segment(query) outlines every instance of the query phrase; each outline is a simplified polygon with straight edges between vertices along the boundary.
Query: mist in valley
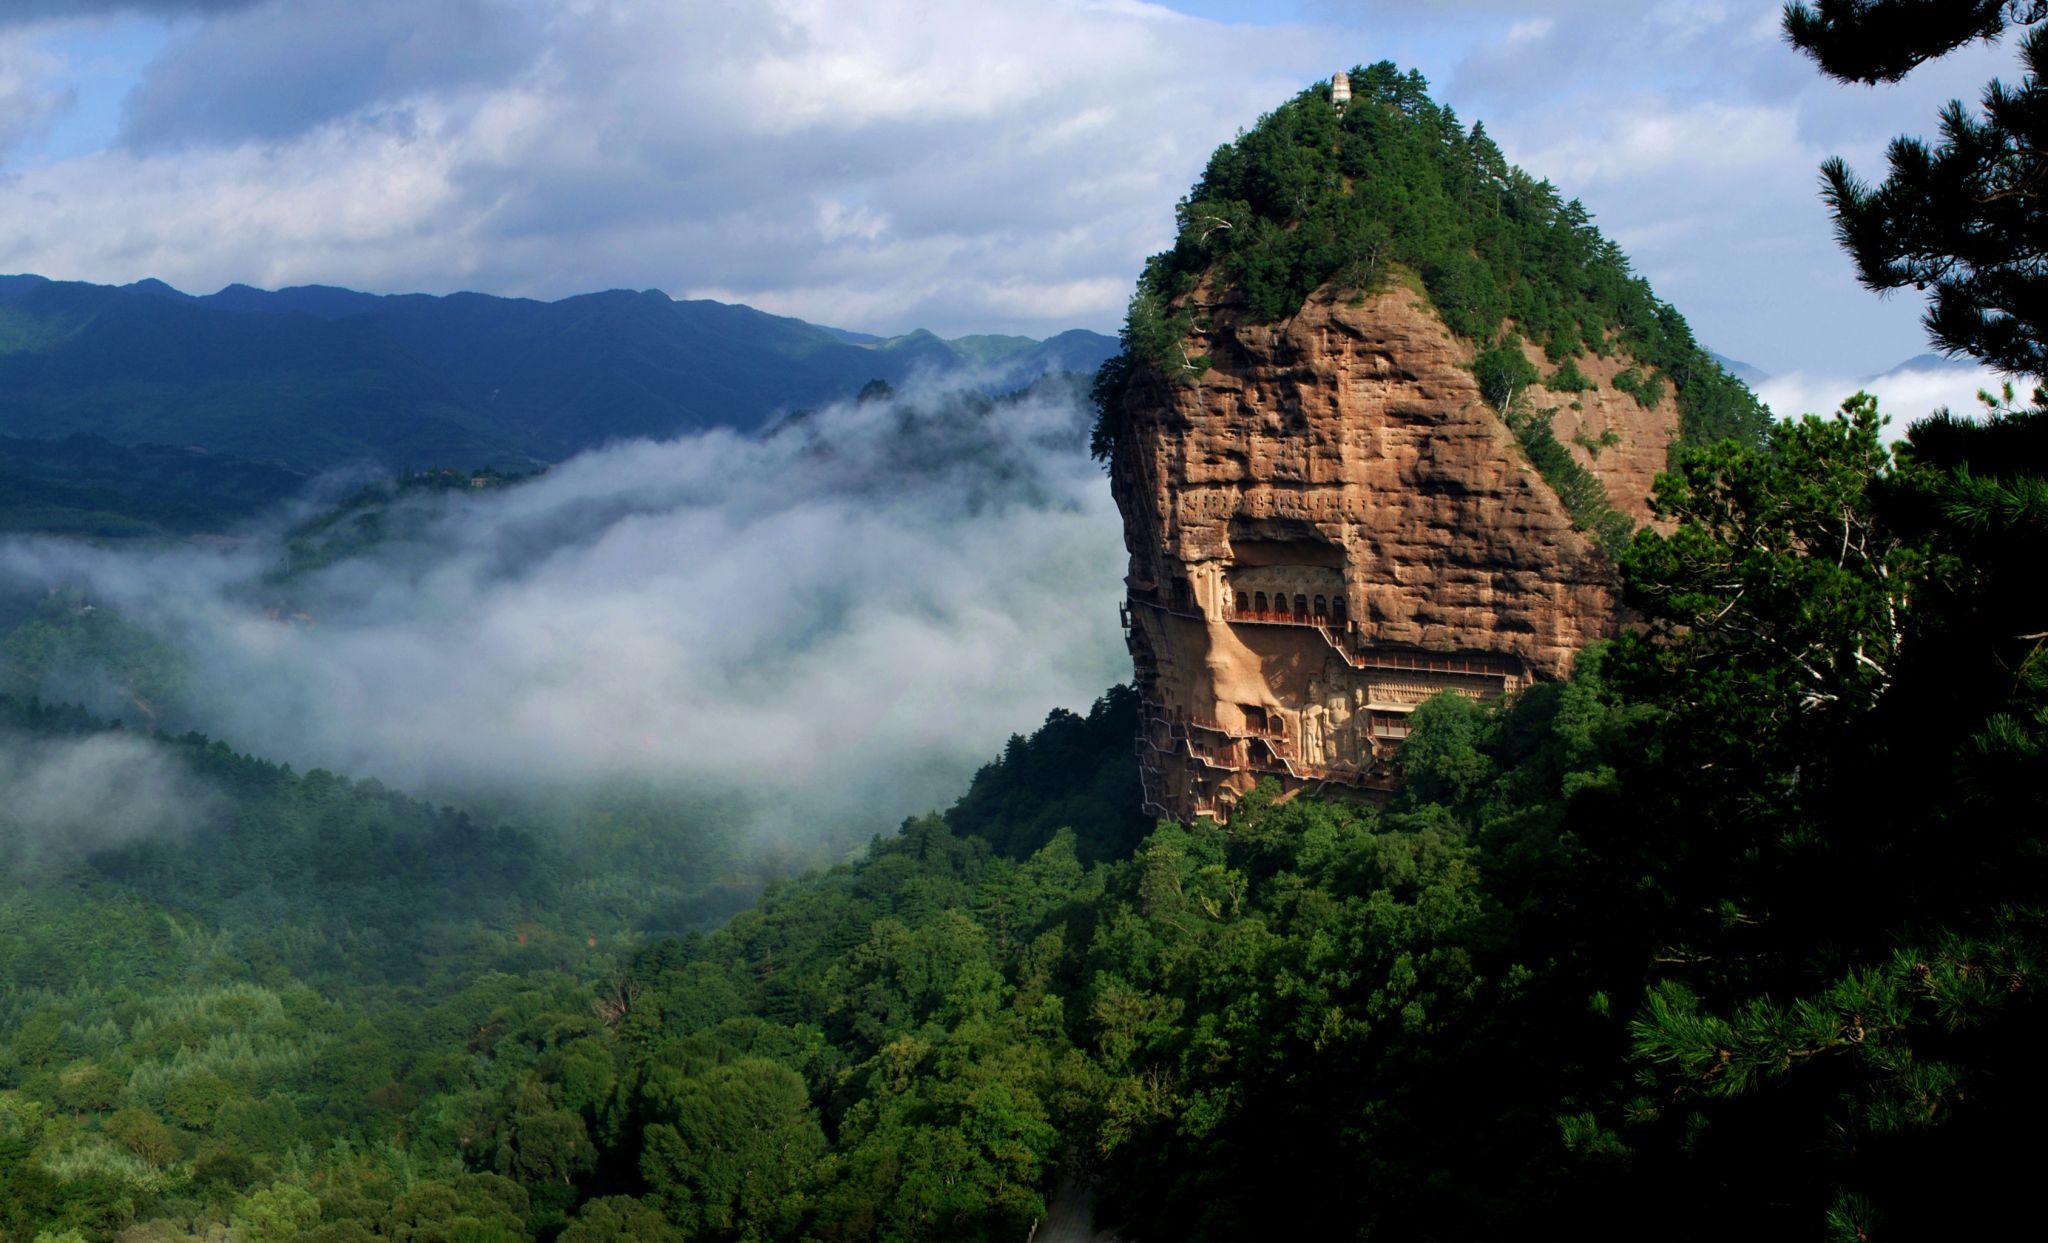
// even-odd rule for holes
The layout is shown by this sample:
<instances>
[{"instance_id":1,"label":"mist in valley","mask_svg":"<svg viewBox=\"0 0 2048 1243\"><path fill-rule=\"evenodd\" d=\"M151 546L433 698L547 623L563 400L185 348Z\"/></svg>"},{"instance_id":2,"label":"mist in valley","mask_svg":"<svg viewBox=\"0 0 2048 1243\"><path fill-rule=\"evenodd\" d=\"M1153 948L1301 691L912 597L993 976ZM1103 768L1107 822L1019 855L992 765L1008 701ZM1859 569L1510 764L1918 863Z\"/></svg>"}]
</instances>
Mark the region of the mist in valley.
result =
<instances>
[{"instance_id":1,"label":"mist in valley","mask_svg":"<svg viewBox=\"0 0 2048 1243\"><path fill-rule=\"evenodd\" d=\"M319 524L314 501L274 515L238 541L134 549L19 537L0 544L0 585L19 615L35 607L59 619L31 642L10 638L9 658L40 694L169 731L197 730L269 759L381 780L423 795L526 821L574 820L576 807L621 796L722 819L764 842L805 847L853 842L958 796L976 767L1056 707L1081 708L1127 672L1115 616L1123 549L1102 469L1085 455L1086 415L1073 389L1051 384L996 403L931 387L797 416L761 438L721 432L610 445L512 486L405 491ZM325 481L321 505L360 481Z\"/></svg>"},{"instance_id":2,"label":"mist in valley","mask_svg":"<svg viewBox=\"0 0 2048 1243\"><path fill-rule=\"evenodd\" d=\"M0 728L0 848L0 861L15 873L39 874L93 852L144 838L179 837L219 809L213 790L188 770L177 754L145 737L111 732L68 738L33 737Z\"/></svg>"}]
</instances>

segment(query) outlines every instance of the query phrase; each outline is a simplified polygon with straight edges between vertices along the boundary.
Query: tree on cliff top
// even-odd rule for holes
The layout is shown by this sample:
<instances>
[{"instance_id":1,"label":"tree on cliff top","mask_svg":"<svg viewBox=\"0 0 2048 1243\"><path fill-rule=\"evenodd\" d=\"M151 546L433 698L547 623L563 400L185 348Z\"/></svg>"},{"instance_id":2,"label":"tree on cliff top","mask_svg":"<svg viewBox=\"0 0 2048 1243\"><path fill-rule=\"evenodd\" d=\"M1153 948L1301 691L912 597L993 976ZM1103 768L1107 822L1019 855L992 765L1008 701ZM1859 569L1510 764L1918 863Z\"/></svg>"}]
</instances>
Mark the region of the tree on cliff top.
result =
<instances>
[{"instance_id":1,"label":"tree on cliff top","mask_svg":"<svg viewBox=\"0 0 2048 1243\"><path fill-rule=\"evenodd\" d=\"M1177 208L1178 236L1173 248L1147 260L1124 332L1126 362L1105 370L1095 448L1104 458L1113 451L1123 395L1134 362L1183 375L1201 363L1173 356L1193 320L1176 306L1207 273L1236 293L1252 323L1290 316L1324 283L1367 290L1391 278L1397 266L1417 275L1452 331L1483 347L1496 344L1508 326L1541 346L1553 362L1623 349L1644 368L1670 379L1676 388L1685 442L1758 441L1768 418L1753 396L1699 347L1681 315L1657 298L1614 244L1599 233L1583 205L1508 163L1481 124L1465 129L1451 109L1431 101L1422 75L1382 62L1352 71L1353 99L1340 114L1322 84L1304 91L1214 153L1201 179Z\"/></svg>"}]
</instances>

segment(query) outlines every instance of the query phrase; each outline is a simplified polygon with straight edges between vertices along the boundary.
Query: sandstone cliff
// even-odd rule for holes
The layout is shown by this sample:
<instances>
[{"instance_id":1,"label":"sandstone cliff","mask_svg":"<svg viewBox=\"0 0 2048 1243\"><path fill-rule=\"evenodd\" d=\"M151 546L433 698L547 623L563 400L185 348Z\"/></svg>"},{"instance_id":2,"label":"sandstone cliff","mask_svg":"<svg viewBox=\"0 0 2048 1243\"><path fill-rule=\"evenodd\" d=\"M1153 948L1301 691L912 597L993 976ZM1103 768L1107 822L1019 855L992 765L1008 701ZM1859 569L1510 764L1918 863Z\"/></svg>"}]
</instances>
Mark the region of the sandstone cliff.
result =
<instances>
[{"instance_id":1,"label":"sandstone cliff","mask_svg":"<svg viewBox=\"0 0 2048 1243\"><path fill-rule=\"evenodd\" d=\"M1128 635L1148 720L1139 747L1153 811L1180 818L1220 815L1262 775L1287 785L1381 787L1412 708L1444 689L1483 699L1568 672L1574 653L1616 626L1616 573L1530 464L1505 420L1484 399L1469 367L1473 354L1416 288L1396 280L1368 296L1324 286L1292 318L1258 325L1206 279L1180 303L1195 325L1181 348L1210 362L1193 381L1168 379L1156 366L1138 368L1127 391L1111 476L1130 551ZM1649 409L1610 386L1623 361L1585 358L1580 368L1601 386L1580 394L1532 392L1535 406L1550 409L1557 436L1602 481L1616 507L1639 520L1679 423L1669 395Z\"/></svg>"}]
</instances>

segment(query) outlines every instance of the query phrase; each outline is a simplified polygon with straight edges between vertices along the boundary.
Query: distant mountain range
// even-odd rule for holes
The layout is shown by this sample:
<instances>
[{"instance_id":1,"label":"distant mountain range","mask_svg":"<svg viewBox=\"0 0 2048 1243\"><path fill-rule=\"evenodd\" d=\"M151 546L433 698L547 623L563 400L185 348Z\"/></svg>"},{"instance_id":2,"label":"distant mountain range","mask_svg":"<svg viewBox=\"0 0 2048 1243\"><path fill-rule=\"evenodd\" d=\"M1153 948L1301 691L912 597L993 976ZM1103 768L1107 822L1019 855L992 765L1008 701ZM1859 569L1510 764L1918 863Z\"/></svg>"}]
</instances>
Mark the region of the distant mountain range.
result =
<instances>
[{"instance_id":1,"label":"distant mountain range","mask_svg":"<svg viewBox=\"0 0 2048 1243\"><path fill-rule=\"evenodd\" d=\"M320 285L265 291L238 284L198 297L151 279L119 287L0 275L0 436L48 439L84 434L120 445L165 445L224 454L306 472L362 460L388 467L514 465L556 461L610 440L718 427L756 430L780 413L854 396L871 379L899 384L926 373L992 391L1022 386L1051 371L1092 371L1117 349L1114 338L1078 329L1054 337L970 336L947 341L925 330L886 339L712 301L676 301L657 291L606 291L548 302L477 294L377 295Z\"/></svg>"},{"instance_id":2,"label":"distant mountain range","mask_svg":"<svg viewBox=\"0 0 2048 1243\"><path fill-rule=\"evenodd\" d=\"M1768 374L1752 365L1709 350L1708 355L1725 370L1753 389L1769 378Z\"/></svg>"},{"instance_id":3,"label":"distant mountain range","mask_svg":"<svg viewBox=\"0 0 2048 1243\"><path fill-rule=\"evenodd\" d=\"M1958 359L1930 353L1917 355L1891 367L1871 378L1878 379L1908 371L1929 372L1956 371L1974 371L1983 364L1973 358Z\"/></svg>"},{"instance_id":4,"label":"distant mountain range","mask_svg":"<svg viewBox=\"0 0 2048 1243\"><path fill-rule=\"evenodd\" d=\"M1873 381L1907 372L1969 371L1978 367L1979 363L1973 359L1957 359L1929 353L1913 356L1869 376L1865 380ZM1726 370L1753 388L1775 378L1770 374L1748 363L1709 351L1710 356Z\"/></svg>"}]
</instances>

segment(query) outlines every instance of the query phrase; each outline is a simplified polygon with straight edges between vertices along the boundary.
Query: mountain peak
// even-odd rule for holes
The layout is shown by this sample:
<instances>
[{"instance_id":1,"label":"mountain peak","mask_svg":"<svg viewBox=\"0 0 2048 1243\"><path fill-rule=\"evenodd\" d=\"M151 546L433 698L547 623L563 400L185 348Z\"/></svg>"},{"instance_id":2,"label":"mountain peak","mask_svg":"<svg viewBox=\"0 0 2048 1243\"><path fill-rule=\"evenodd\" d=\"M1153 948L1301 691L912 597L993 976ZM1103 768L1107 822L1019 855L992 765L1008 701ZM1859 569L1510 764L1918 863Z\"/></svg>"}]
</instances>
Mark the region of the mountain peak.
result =
<instances>
[{"instance_id":1,"label":"mountain peak","mask_svg":"<svg viewBox=\"0 0 2048 1243\"><path fill-rule=\"evenodd\" d=\"M1610 549L1650 517L1648 494L1675 441L1757 434L1767 417L1745 387L1712 361L1574 201L1507 162L1490 138L1429 99L1423 79L1384 63L1351 71L1351 100L1340 109L1320 83L1289 100L1216 154L1181 206L1175 248L1149 260L1132 301L1124 355L1102 371L1097 449L1107 454L1129 550L1129 643L1147 718L1143 782L1151 810L1177 818L1224 817L1255 782L1383 790L1410 711L1443 689L1483 701L1565 673L1581 646L1614 632L1620 607Z\"/></svg>"},{"instance_id":2,"label":"mountain peak","mask_svg":"<svg viewBox=\"0 0 2048 1243\"><path fill-rule=\"evenodd\" d=\"M127 290L154 295L183 299L189 296L160 279L151 277L141 279L120 288Z\"/></svg>"},{"instance_id":3,"label":"mountain peak","mask_svg":"<svg viewBox=\"0 0 2048 1243\"><path fill-rule=\"evenodd\" d=\"M1172 365L1198 369L1200 359L1169 357L1189 325L1185 300L1204 281L1239 304L1248 323L1274 323L1294 313L1320 287L1362 291L1405 280L1430 299L1453 333L1480 348L1526 342L1542 350L1546 370L1574 359L1626 351L1650 387L1674 386L1687 441L1756 435L1767 418L1747 388L1712 365L1680 315L1654 295L1577 200L1565 201L1553 185L1510 165L1480 124L1465 128L1453 111L1430 99L1425 78L1384 61L1349 71L1350 102L1340 110L1320 83L1284 102L1239 139L1218 149L1179 209L1176 245L1147 261L1127 326L1141 353Z\"/></svg>"}]
</instances>

